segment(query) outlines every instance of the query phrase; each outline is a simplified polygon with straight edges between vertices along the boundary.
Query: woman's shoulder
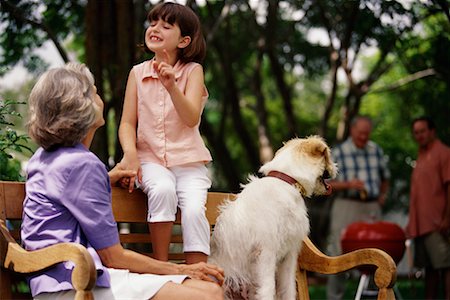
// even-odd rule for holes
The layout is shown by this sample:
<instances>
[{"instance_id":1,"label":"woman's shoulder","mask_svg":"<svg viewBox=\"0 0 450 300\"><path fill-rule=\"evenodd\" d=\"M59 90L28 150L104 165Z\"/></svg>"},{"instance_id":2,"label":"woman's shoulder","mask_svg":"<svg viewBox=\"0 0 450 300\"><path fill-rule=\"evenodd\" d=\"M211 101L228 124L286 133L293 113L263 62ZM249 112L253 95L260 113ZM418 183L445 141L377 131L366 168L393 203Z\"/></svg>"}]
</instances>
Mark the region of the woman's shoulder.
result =
<instances>
[{"instance_id":1,"label":"woman's shoulder","mask_svg":"<svg viewBox=\"0 0 450 300\"><path fill-rule=\"evenodd\" d=\"M74 166L87 165L94 167L96 167L103 164L97 156L86 148L81 144L77 144L71 147L60 147L51 151L48 151L41 149L38 150L33 157L33 161L41 163L50 167L60 169L72 169Z\"/></svg>"},{"instance_id":2,"label":"woman's shoulder","mask_svg":"<svg viewBox=\"0 0 450 300\"><path fill-rule=\"evenodd\" d=\"M61 155L65 156L69 159L74 160L80 159L87 160L92 162L96 162L98 161L100 162L99 158L92 152L83 145L79 143L71 147L63 147L59 150L61 154Z\"/></svg>"},{"instance_id":3,"label":"woman's shoulder","mask_svg":"<svg viewBox=\"0 0 450 300\"><path fill-rule=\"evenodd\" d=\"M51 151L42 150L42 148L37 151L30 160L27 166L27 173L30 178L36 175L39 177L43 176L47 180L51 180L55 181L61 180L64 182L69 178L75 174L84 173L107 176L106 168L102 161L93 153L80 144L70 147L60 147Z\"/></svg>"}]
</instances>

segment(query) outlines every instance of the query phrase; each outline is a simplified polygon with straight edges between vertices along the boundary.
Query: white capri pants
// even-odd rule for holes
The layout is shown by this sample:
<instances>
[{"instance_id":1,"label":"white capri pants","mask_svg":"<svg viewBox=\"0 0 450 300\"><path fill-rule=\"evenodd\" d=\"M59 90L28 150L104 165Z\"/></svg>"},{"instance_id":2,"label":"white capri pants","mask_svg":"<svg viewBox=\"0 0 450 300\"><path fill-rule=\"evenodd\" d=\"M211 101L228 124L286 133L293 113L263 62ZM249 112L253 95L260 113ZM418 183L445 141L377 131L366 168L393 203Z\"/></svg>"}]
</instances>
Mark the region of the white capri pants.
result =
<instances>
[{"instance_id":1,"label":"white capri pants","mask_svg":"<svg viewBox=\"0 0 450 300\"><path fill-rule=\"evenodd\" d=\"M208 175L208 170L203 163L198 162L167 168L161 165L154 163L144 163L141 165L142 171L142 190L148 195L148 212L147 221L152 223L155 222L171 222L175 221L178 206L181 212L181 222L183 234L183 252L201 252L207 255L210 255L210 226L205 214L206 208L207 193L211 185L211 181Z\"/></svg>"}]
</instances>

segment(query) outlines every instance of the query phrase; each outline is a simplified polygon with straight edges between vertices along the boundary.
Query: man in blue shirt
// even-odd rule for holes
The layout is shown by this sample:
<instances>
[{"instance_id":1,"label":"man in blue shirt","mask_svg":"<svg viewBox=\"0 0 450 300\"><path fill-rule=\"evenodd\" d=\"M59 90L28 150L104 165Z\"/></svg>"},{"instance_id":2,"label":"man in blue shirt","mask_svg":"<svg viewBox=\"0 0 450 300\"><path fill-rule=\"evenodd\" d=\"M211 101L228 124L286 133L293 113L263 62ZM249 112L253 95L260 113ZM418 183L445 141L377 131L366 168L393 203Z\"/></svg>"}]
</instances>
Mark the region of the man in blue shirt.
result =
<instances>
[{"instance_id":1,"label":"man in blue shirt","mask_svg":"<svg viewBox=\"0 0 450 300\"><path fill-rule=\"evenodd\" d=\"M381 208L385 202L386 195L390 173L387 167L387 162L382 149L377 144L370 140L370 135L373 127L371 119L365 116L358 116L352 120L350 131L350 137L332 150L333 161L337 163L339 171L335 180L329 182L337 194L331 209L330 222L330 230L328 250L329 254L334 256L342 254L340 239L342 230L352 223L360 221L377 220L381 218ZM345 274L337 274L329 277L327 285L327 299L342 299L345 291Z\"/></svg>"}]
</instances>

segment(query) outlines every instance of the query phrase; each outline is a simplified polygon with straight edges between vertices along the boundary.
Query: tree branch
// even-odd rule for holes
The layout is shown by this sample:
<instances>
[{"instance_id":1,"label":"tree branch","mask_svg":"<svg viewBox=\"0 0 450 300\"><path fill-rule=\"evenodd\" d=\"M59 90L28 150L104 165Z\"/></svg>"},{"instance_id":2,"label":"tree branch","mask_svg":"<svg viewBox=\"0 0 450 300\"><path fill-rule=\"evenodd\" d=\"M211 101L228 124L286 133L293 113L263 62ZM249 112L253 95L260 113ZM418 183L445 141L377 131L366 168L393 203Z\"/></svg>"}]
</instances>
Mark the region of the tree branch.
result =
<instances>
[{"instance_id":1,"label":"tree branch","mask_svg":"<svg viewBox=\"0 0 450 300\"><path fill-rule=\"evenodd\" d=\"M436 75L436 71L432 68L429 68L409 75L405 77L398 80L392 84L381 88L370 90L366 93L370 93L372 94L377 93L390 92L410 83L417 80L430 76Z\"/></svg>"},{"instance_id":2,"label":"tree branch","mask_svg":"<svg viewBox=\"0 0 450 300\"><path fill-rule=\"evenodd\" d=\"M66 64L69 60L68 55L55 35L45 22L41 21L41 22L30 18L27 18L19 8L9 1L5 0L0 0L0 3L5 11L9 12L13 18L24 23L30 24L30 25L43 31L47 34L49 38L54 44L62 58Z\"/></svg>"},{"instance_id":3,"label":"tree branch","mask_svg":"<svg viewBox=\"0 0 450 300\"><path fill-rule=\"evenodd\" d=\"M230 10L230 6L231 6L229 2L225 2L224 6L223 6L220 14L216 21L209 32L208 33L206 37L206 43L208 44L214 37L214 36L221 24L226 18L229 14ZM209 3L210 2L206 1L206 4L209 5Z\"/></svg>"}]
</instances>

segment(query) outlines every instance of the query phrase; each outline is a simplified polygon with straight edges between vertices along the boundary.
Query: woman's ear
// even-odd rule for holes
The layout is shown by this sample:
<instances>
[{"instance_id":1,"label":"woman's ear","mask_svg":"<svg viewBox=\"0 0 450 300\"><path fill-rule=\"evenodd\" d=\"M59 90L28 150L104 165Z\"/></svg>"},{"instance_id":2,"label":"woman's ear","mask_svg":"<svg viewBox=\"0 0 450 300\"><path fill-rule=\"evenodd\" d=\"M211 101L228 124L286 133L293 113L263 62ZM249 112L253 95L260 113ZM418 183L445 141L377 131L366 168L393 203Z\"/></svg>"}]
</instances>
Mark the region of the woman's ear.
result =
<instances>
[{"instance_id":1,"label":"woman's ear","mask_svg":"<svg viewBox=\"0 0 450 300\"><path fill-rule=\"evenodd\" d=\"M184 36L186 37L182 37L178 45L178 48L182 49L187 47L191 42L191 40L190 36Z\"/></svg>"}]
</instances>

